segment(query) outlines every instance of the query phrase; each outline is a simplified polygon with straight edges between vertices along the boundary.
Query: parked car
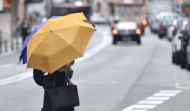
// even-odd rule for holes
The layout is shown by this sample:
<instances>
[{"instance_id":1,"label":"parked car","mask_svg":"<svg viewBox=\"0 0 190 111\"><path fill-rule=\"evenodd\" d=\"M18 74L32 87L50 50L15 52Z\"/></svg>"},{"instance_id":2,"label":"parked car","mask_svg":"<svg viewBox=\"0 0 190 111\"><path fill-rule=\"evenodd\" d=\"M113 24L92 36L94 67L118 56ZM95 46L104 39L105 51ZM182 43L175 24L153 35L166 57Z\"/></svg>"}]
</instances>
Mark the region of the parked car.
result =
<instances>
[{"instance_id":1,"label":"parked car","mask_svg":"<svg viewBox=\"0 0 190 111\"><path fill-rule=\"evenodd\" d=\"M106 24L107 22L106 18L104 17L105 16L99 13L93 13L91 17L90 16L90 21L96 24Z\"/></svg>"},{"instance_id":2,"label":"parked car","mask_svg":"<svg viewBox=\"0 0 190 111\"><path fill-rule=\"evenodd\" d=\"M183 37L181 43L180 59L180 64L181 68L186 68L188 63L187 62L188 57L187 59L188 55L189 56L188 48L190 36L190 20L188 20L188 23L184 31Z\"/></svg>"},{"instance_id":3,"label":"parked car","mask_svg":"<svg viewBox=\"0 0 190 111\"><path fill-rule=\"evenodd\" d=\"M180 28L180 30L178 30L172 41L172 62L178 64L179 64L180 55L181 47L181 41L183 37L183 32Z\"/></svg>"},{"instance_id":4,"label":"parked car","mask_svg":"<svg viewBox=\"0 0 190 111\"><path fill-rule=\"evenodd\" d=\"M156 33L157 32L157 28L159 24L159 18L158 14L150 14L149 19L149 25L151 32Z\"/></svg>"},{"instance_id":5,"label":"parked car","mask_svg":"<svg viewBox=\"0 0 190 111\"><path fill-rule=\"evenodd\" d=\"M113 37L113 44L116 44L118 40L119 41L122 41L126 39L130 39L137 42L139 44L141 44L141 31L138 27L136 23L131 21L120 21L122 22L117 22L115 26L112 31Z\"/></svg>"},{"instance_id":6,"label":"parked car","mask_svg":"<svg viewBox=\"0 0 190 111\"><path fill-rule=\"evenodd\" d=\"M185 29L187 25L187 19L184 19L180 22L179 22L177 26L179 27L177 31L176 32L175 34L174 32L174 38L172 40L172 62L178 64L180 63L180 61L181 47L182 39L184 35Z\"/></svg>"},{"instance_id":7,"label":"parked car","mask_svg":"<svg viewBox=\"0 0 190 111\"><path fill-rule=\"evenodd\" d=\"M162 20L165 19L174 18L178 18L179 17L176 13L168 12L159 12L161 13L151 14L151 16L149 20L149 25L152 33L153 32L158 32L159 28L159 26Z\"/></svg>"},{"instance_id":8,"label":"parked car","mask_svg":"<svg viewBox=\"0 0 190 111\"><path fill-rule=\"evenodd\" d=\"M179 19L178 21L177 19L173 21L172 25L168 27L167 32L168 30L167 34L167 38L170 42L173 38L174 36L174 33L178 30L179 26L178 28L178 23Z\"/></svg>"},{"instance_id":9,"label":"parked car","mask_svg":"<svg viewBox=\"0 0 190 111\"><path fill-rule=\"evenodd\" d=\"M186 67L189 71L190 69L190 42L189 40L186 48Z\"/></svg>"},{"instance_id":10,"label":"parked car","mask_svg":"<svg viewBox=\"0 0 190 111\"><path fill-rule=\"evenodd\" d=\"M173 23L174 19L172 18L166 18L162 20L159 26L158 33L159 38L162 38L167 35L168 31L168 29L167 31L168 27L170 27Z\"/></svg>"}]
</instances>

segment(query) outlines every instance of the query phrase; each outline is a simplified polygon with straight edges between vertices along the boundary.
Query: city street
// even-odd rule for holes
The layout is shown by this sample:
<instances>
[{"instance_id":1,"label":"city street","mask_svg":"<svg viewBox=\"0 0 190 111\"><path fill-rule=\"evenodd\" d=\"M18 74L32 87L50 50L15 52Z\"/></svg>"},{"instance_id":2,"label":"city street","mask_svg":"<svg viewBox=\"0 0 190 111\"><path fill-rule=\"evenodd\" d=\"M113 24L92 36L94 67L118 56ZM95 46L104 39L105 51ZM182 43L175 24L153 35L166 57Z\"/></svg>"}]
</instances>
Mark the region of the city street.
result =
<instances>
[{"instance_id":1,"label":"city street","mask_svg":"<svg viewBox=\"0 0 190 111\"><path fill-rule=\"evenodd\" d=\"M179 67L179 66L172 64L171 57L172 52L171 45L165 38L159 39L157 35L150 32L148 26L144 36L142 36L142 44L138 45L134 42L129 41L123 42L119 42L115 45L112 45L112 38L110 26L96 25L97 30L90 42L85 54L84 59L78 59L73 67L74 73L72 80L74 84L78 85L79 96L80 100L80 106L75 108L78 111L190 111L189 103L190 105L190 87L190 72ZM0 111L40 111L43 104L43 88L39 86L34 82L31 69L26 69L26 65L18 64L19 54L1 58L0 59L0 99Z\"/></svg>"}]
</instances>

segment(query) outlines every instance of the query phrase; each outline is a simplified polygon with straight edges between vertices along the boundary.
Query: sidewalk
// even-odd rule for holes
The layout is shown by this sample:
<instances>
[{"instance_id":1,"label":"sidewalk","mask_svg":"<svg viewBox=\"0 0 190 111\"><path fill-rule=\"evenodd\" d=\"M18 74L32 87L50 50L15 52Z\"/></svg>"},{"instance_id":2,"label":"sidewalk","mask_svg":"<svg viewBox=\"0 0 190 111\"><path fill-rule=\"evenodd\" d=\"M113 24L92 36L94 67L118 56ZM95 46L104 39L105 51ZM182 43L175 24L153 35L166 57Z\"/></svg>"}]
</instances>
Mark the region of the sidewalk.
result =
<instances>
[{"instance_id":1,"label":"sidewalk","mask_svg":"<svg viewBox=\"0 0 190 111\"><path fill-rule=\"evenodd\" d=\"M20 52L22 48L22 41L21 37L17 38L18 39L15 38L11 40L7 40L0 42L0 58L15 54Z\"/></svg>"}]
</instances>

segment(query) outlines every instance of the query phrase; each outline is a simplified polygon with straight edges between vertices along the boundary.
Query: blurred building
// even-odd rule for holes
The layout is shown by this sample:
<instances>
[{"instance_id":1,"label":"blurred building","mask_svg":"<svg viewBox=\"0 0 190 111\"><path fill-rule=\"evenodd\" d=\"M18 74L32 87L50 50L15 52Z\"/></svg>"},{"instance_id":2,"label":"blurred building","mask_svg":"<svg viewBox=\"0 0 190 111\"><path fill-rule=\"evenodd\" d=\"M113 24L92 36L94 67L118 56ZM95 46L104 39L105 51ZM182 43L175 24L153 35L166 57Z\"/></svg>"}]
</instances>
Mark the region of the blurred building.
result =
<instances>
[{"instance_id":1,"label":"blurred building","mask_svg":"<svg viewBox=\"0 0 190 111\"><path fill-rule=\"evenodd\" d=\"M169 12L174 12L175 8L175 1L177 0L146 0L145 3L146 1L146 6L149 12L150 13L154 13L152 14L162 12L164 11Z\"/></svg>"},{"instance_id":2,"label":"blurred building","mask_svg":"<svg viewBox=\"0 0 190 111\"><path fill-rule=\"evenodd\" d=\"M181 7L183 14L184 12L184 16L190 16L190 0L183 0L181 4L178 5L181 5L182 9Z\"/></svg>"},{"instance_id":3,"label":"blurred building","mask_svg":"<svg viewBox=\"0 0 190 111\"><path fill-rule=\"evenodd\" d=\"M1 36L1 41L3 41L7 40L11 38L11 33L10 33L12 29L11 26L12 21L11 16L12 14L11 13L12 9L11 11L12 5L12 1L10 0L0 0L0 6L1 4L0 8L1 6L0 13L0 25L1 23L0 27L0 31L2 32L0 36Z\"/></svg>"},{"instance_id":4,"label":"blurred building","mask_svg":"<svg viewBox=\"0 0 190 111\"><path fill-rule=\"evenodd\" d=\"M137 3L141 2L141 3L146 1L144 0L91 0L91 3L93 12L97 12L103 14L107 19L114 14L114 4L117 3Z\"/></svg>"}]
</instances>

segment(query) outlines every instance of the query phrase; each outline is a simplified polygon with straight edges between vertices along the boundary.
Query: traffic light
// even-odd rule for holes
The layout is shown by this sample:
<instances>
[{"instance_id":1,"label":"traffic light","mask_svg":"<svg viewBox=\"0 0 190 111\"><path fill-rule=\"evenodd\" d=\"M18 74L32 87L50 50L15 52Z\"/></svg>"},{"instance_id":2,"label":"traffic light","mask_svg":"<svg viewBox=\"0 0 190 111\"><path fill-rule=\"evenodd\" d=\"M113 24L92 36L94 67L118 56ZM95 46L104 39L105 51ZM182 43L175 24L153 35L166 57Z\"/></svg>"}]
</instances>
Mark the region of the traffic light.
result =
<instances>
[{"instance_id":1,"label":"traffic light","mask_svg":"<svg viewBox=\"0 0 190 111\"><path fill-rule=\"evenodd\" d=\"M182 4L183 0L178 0L178 4Z\"/></svg>"}]
</instances>

